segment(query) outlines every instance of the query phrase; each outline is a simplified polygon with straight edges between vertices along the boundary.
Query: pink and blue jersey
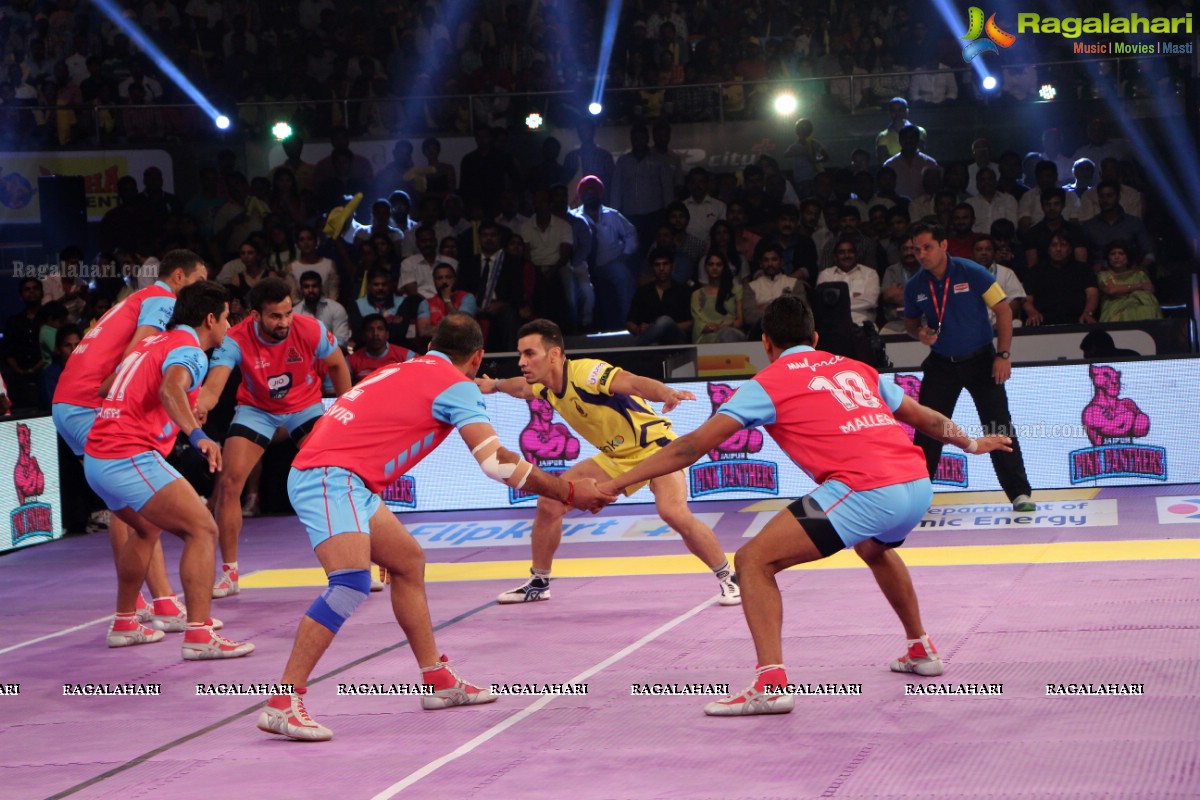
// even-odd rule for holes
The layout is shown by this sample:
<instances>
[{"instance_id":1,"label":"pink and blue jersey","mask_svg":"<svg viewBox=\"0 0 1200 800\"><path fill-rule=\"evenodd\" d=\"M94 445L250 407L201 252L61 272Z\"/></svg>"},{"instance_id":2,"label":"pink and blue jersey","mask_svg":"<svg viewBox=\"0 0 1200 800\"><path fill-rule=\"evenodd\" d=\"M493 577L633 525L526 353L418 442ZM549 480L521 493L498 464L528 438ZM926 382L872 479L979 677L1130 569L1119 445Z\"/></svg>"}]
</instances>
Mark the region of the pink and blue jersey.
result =
<instances>
[{"instance_id":1,"label":"pink and blue jersey","mask_svg":"<svg viewBox=\"0 0 1200 800\"><path fill-rule=\"evenodd\" d=\"M192 377L188 392L189 402L194 404L208 368L208 362L194 328L180 326L172 330L146 338L121 362L108 396L104 399L85 448L86 455L99 459L127 458L149 451L156 451L165 457L173 449L177 430L162 404L159 391L168 368L174 365L184 366Z\"/></svg>"},{"instance_id":2,"label":"pink and blue jersey","mask_svg":"<svg viewBox=\"0 0 1200 800\"><path fill-rule=\"evenodd\" d=\"M490 423L482 395L475 383L467 378L441 353L432 352L413 360L381 368L338 399L325 413L303 444L292 465L295 471L321 467L339 467L360 477L372 493L377 493L414 467L446 438L452 430L477 422Z\"/></svg>"},{"instance_id":3,"label":"pink and blue jersey","mask_svg":"<svg viewBox=\"0 0 1200 800\"><path fill-rule=\"evenodd\" d=\"M100 385L117 367L138 327L149 326L164 332L173 313L176 298L169 286L160 281L132 294L106 312L81 341L67 361L54 393L53 404L63 403L92 409L100 407L102 399L98 392Z\"/></svg>"},{"instance_id":4,"label":"pink and blue jersey","mask_svg":"<svg viewBox=\"0 0 1200 800\"><path fill-rule=\"evenodd\" d=\"M787 349L781 357L745 384L717 411L733 418L747 428L762 425L792 460L820 484L835 480L857 492L929 478L923 451L911 442L893 416L905 393L891 381L881 380L879 373L866 364L803 346Z\"/></svg>"},{"instance_id":5,"label":"pink and blue jersey","mask_svg":"<svg viewBox=\"0 0 1200 800\"><path fill-rule=\"evenodd\" d=\"M237 404L251 406L272 414L290 414L320 402L322 378L314 365L337 350L336 340L321 322L309 317L294 314L288 335L282 342L267 342L260 335L257 322L251 317L230 329L222 345L213 352L211 366L241 367L242 381L237 393Z\"/></svg>"}]
</instances>

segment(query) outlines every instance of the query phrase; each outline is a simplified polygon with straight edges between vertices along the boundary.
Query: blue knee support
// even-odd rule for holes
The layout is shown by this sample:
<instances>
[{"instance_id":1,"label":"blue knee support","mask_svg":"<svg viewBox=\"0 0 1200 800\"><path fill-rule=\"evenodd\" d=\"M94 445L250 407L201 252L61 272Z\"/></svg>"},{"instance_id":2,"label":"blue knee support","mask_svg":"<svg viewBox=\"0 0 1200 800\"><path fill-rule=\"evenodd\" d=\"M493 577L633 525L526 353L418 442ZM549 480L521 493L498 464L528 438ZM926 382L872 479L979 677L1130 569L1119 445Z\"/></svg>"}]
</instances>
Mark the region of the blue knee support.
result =
<instances>
[{"instance_id":1,"label":"blue knee support","mask_svg":"<svg viewBox=\"0 0 1200 800\"><path fill-rule=\"evenodd\" d=\"M329 586L313 603L305 614L307 616L336 634L344 623L368 596L371 584L370 570L341 570L330 573L328 577Z\"/></svg>"}]
</instances>

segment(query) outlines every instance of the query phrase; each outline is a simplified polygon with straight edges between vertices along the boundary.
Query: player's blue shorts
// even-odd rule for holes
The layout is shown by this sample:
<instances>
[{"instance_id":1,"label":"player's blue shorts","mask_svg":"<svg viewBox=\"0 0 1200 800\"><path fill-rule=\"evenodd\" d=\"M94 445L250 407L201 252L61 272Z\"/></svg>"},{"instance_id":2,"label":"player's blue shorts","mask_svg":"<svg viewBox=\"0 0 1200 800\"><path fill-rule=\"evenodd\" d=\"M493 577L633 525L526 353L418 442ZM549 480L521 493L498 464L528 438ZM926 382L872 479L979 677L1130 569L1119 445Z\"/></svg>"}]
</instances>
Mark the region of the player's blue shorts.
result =
<instances>
[{"instance_id":1,"label":"player's blue shorts","mask_svg":"<svg viewBox=\"0 0 1200 800\"><path fill-rule=\"evenodd\" d=\"M358 475L339 467L315 467L307 469L291 468L288 480L288 496L299 519L305 525L313 548L340 533L353 532L370 532L370 520L383 504L378 494L370 491Z\"/></svg>"},{"instance_id":2,"label":"player's blue shorts","mask_svg":"<svg viewBox=\"0 0 1200 800\"><path fill-rule=\"evenodd\" d=\"M885 544L899 545L919 522L929 508L932 498L932 485L928 478L857 492L838 481L832 479L821 485L810 495L821 507L848 549L863 541L873 538Z\"/></svg>"},{"instance_id":3,"label":"player's blue shorts","mask_svg":"<svg viewBox=\"0 0 1200 800\"><path fill-rule=\"evenodd\" d=\"M119 510L128 506L137 512L158 491L182 476L156 451L145 451L134 456L112 459L103 459L84 454L85 475L89 484L110 510Z\"/></svg>"},{"instance_id":4,"label":"player's blue shorts","mask_svg":"<svg viewBox=\"0 0 1200 800\"><path fill-rule=\"evenodd\" d=\"M52 419L59 434L74 453L78 456L82 457L89 432L96 419L99 408L88 408L66 403L53 403L52 408Z\"/></svg>"},{"instance_id":5,"label":"player's blue shorts","mask_svg":"<svg viewBox=\"0 0 1200 800\"><path fill-rule=\"evenodd\" d=\"M254 435L247 437L263 446L270 443L277 429L282 425L294 439L296 431L307 426L311 429L311 423L323 415L325 408L320 401L301 410L285 414L273 414L250 405L237 405L229 432L233 434L237 426L243 427ZM306 428L303 433L308 433Z\"/></svg>"}]
</instances>

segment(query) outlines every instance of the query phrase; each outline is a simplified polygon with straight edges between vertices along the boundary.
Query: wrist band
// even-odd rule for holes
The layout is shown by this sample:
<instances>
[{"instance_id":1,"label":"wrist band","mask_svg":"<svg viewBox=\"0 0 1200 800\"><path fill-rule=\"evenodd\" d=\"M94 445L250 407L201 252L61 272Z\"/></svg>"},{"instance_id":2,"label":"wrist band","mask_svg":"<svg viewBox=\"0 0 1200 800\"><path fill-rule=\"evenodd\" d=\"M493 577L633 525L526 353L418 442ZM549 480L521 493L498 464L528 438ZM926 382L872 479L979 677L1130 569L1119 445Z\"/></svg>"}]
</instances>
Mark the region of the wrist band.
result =
<instances>
[{"instance_id":1,"label":"wrist band","mask_svg":"<svg viewBox=\"0 0 1200 800\"><path fill-rule=\"evenodd\" d=\"M965 452L973 454L977 452L979 448L979 444L977 439L972 438L969 445L965 449L964 447Z\"/></svg>"},{"instance_id":2,"label":"wrist band","mask_svg":"<svg viewBox=\"0 0 1200 800\"><path fill-rule=\"evenodd\" d=\"M202 441L213 441L204 431L201 427L197 427L188 435L188 439L193 447L199 449L199 443Z\"/></svg>"},{"instance_id":3,"label":"wrist band","mask_svg":"<svg viewBox=\"0 0 1200 800\"><path fill-rule=\"evenodd\" d=\"M573 481L568 481L569 491L566 499L562 501L564 505L571 505L574 497L575 486Z\"/></svg>"}]
</instances>

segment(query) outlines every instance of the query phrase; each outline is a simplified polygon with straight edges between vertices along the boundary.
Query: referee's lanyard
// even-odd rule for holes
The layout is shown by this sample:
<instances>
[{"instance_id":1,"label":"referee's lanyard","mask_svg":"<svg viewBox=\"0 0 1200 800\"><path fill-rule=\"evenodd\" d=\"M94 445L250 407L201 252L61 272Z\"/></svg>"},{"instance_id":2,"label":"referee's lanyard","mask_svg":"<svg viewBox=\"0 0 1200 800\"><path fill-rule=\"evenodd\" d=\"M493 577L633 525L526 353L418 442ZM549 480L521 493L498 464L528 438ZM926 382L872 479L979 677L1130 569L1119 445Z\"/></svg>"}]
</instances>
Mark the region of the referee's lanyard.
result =
<instances>
[{"instance_id":1,"label":"referee's lanyard","mask_svg":"<svg viewBox=\"0 0 1200 800\"><path fill-rule=\"evenodd\" d=\"M936 332L940 332L948 300L948 294L950 283L950 278L947 270L942 300L939 306L934 282L931 277L929 282L931 299L937 319L938 325Z\"/></svg>"}]
</instances>

